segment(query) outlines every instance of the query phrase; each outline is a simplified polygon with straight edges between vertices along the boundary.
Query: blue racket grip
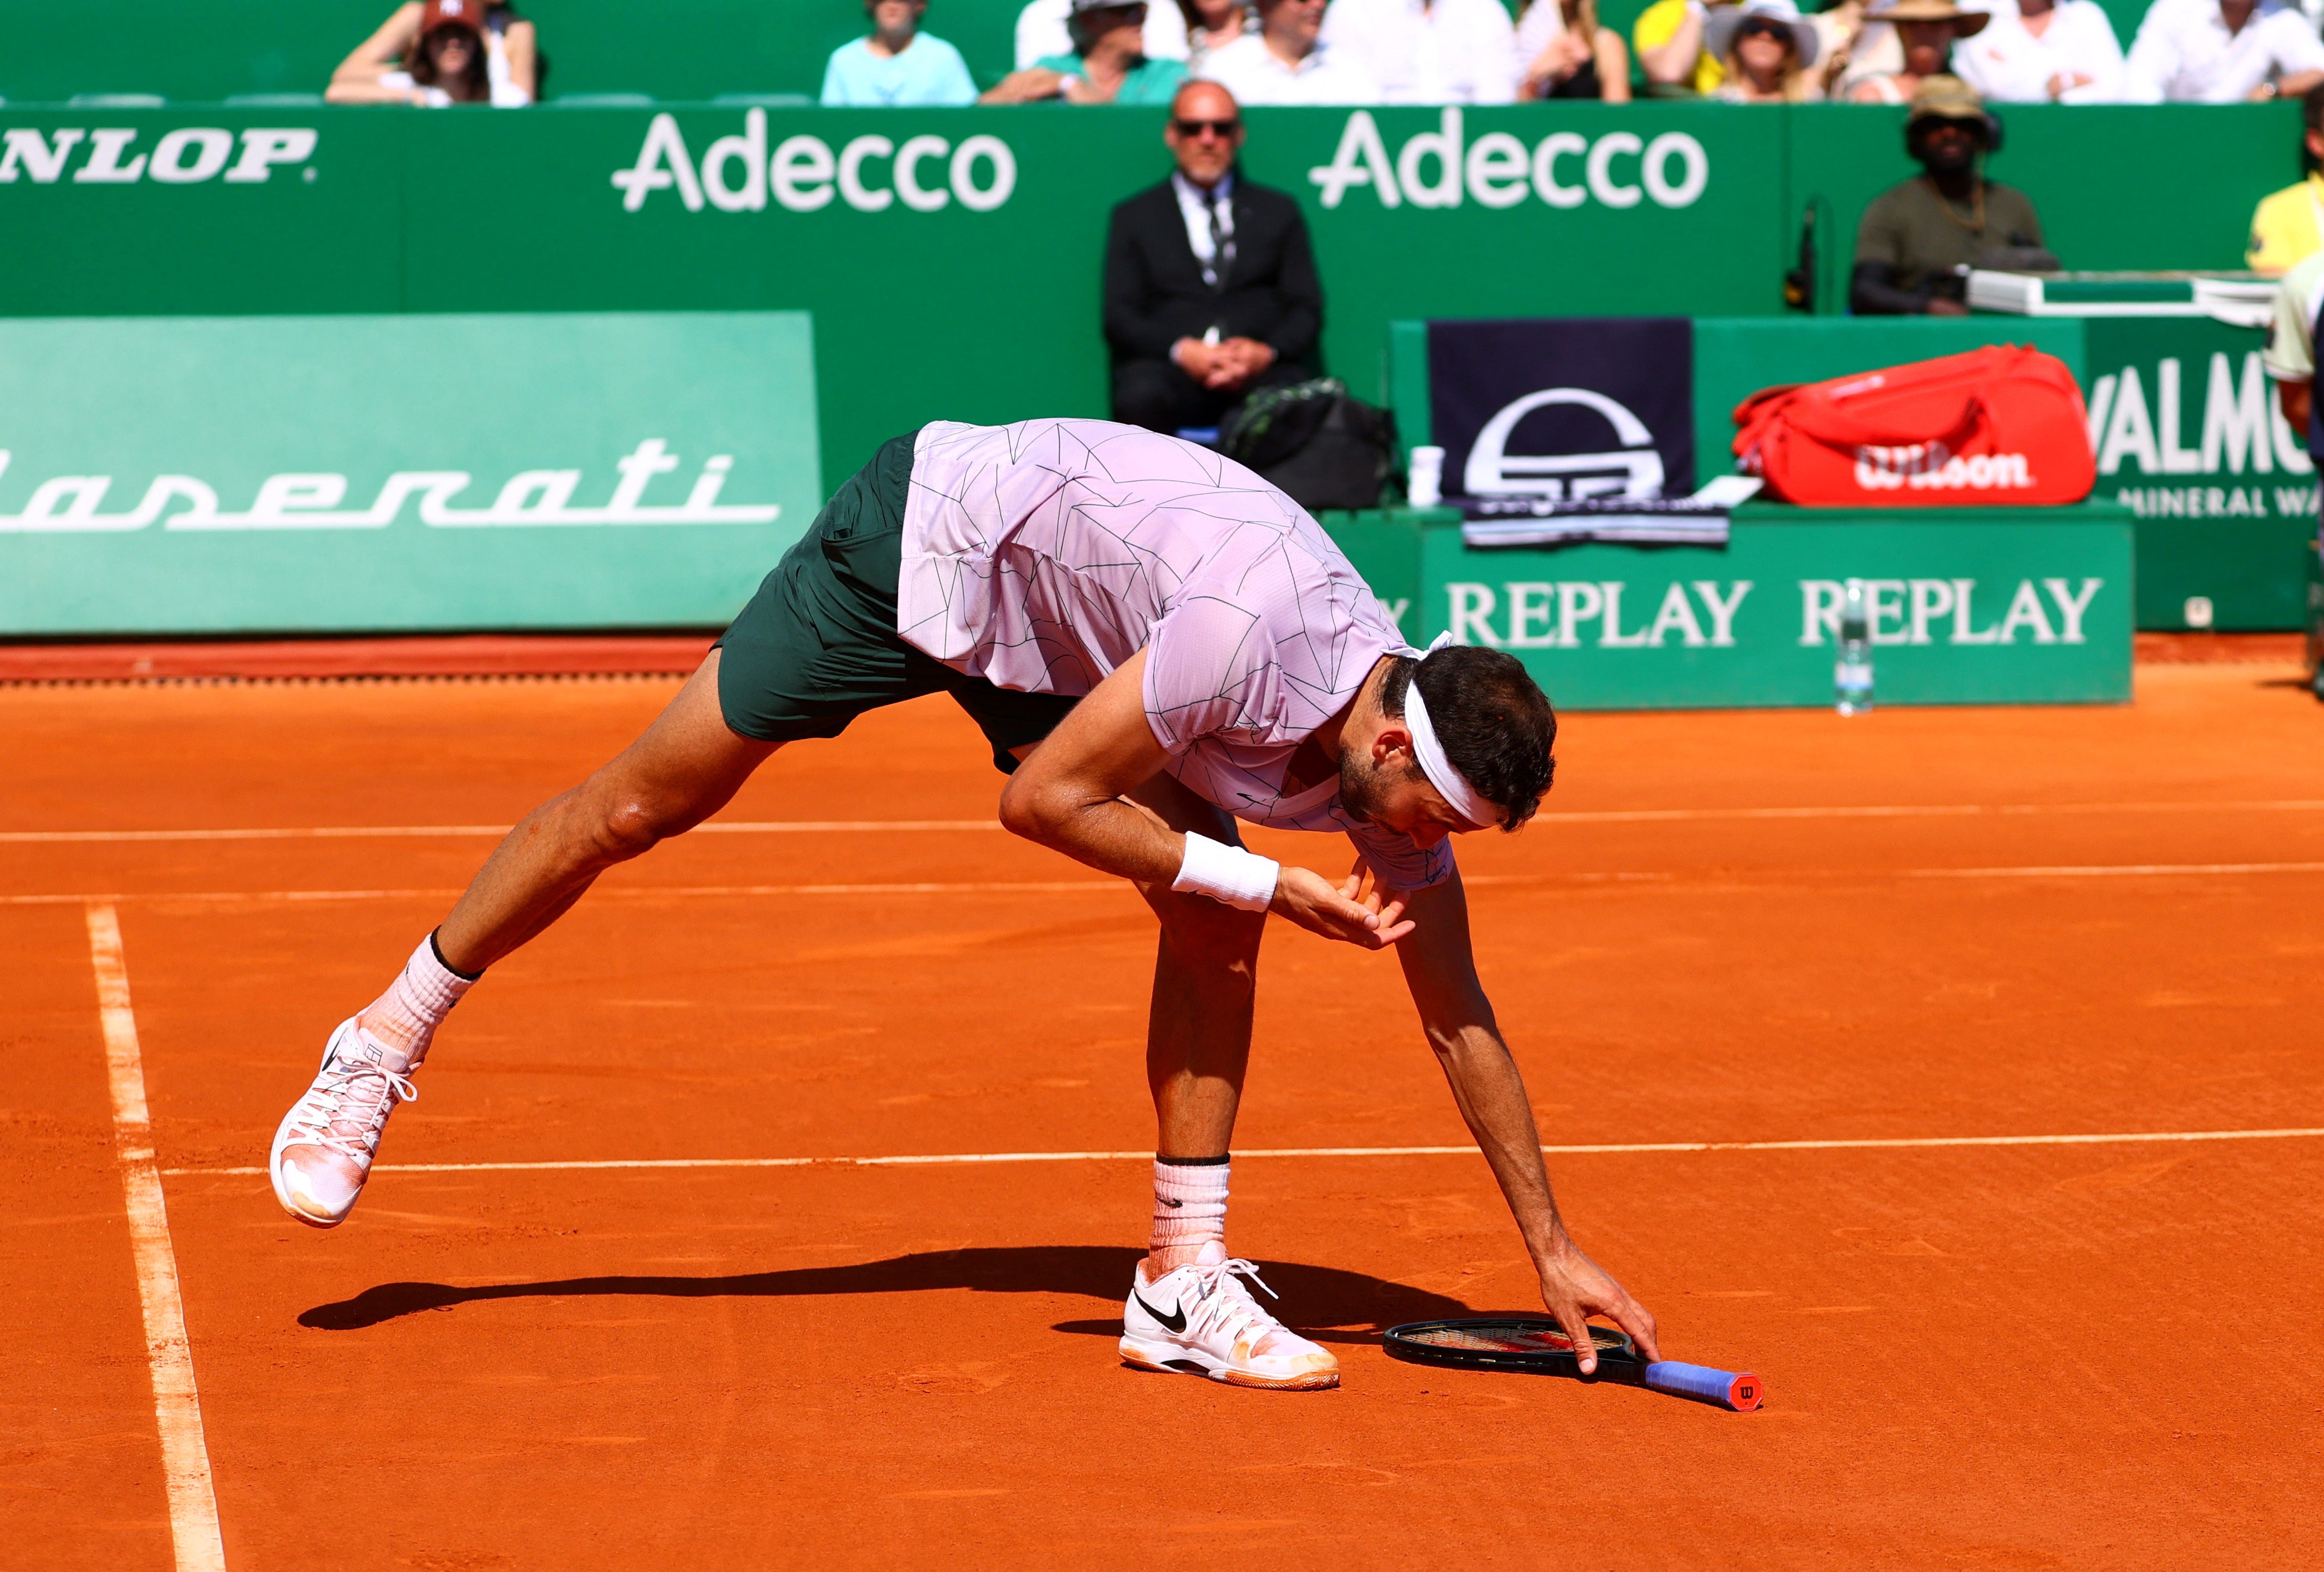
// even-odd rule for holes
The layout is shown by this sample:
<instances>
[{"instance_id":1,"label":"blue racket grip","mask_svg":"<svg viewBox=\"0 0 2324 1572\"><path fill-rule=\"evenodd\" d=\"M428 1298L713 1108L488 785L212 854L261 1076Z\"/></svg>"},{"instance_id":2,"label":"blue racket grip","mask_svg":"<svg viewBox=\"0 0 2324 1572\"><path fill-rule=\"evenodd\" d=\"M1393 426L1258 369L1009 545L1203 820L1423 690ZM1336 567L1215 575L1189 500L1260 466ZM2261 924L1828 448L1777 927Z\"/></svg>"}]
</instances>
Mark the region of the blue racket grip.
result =
<instances>
[{"instance_id":1,"label":"blue racket grip","mask_svg":"<svg viewBox=\"0 0 2324 1572\"><path fill-rule=\"evenodd\" d=\"M1710 1402L1738 1411L1749 1411L1759 1407L1764 1394L1763 1384L1755 1374L1729 1372L1675 1361L1660 1361L1646 1365L1643 1384L1655 1391Z\"/></svg>"}]
</instances>

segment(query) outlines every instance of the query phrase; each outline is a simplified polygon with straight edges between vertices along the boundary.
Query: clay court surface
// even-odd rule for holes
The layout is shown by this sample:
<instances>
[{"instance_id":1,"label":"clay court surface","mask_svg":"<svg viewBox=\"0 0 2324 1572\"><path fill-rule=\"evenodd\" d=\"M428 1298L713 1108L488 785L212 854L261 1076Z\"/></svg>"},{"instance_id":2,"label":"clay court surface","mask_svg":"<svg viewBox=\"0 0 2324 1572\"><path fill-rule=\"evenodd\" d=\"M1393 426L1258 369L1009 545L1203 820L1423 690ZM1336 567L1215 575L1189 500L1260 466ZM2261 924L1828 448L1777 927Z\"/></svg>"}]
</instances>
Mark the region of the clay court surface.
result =
<instances>
[{"instance_id":1,"label":"clay court surface","mask_svg":"<svg viewBox=\"0 0 2324 1572\"><path fill-rule=\"evenodd\" d=\"M1120 1368L1112 1342L1148 1206L1142 1033L1153 929L1134 894L991 827L998 782L966 722L934 700L780 754L715 824L611 876L558 929L494 970L444 1031L353 1222L327 1235L286 1221L257 1166L331 1026L377 991L493 843L489 832L127 838L118 832L501 826L616 749L677 688L645 680L1 688L0 1281L12 1358L0 1404L0 1559L14 1567L169 1567L171 1519L92 959L91 912L117 918L226 1565L237 1568L1041 1565L2167 1567L2313 1565L2324 1442L2318 1137L1556 1153L1549 1162L1576 1234L1660 1317L1669 1355L1762 1374L1767 1408L1738 1416L1630 1389L1393 1364L1373 1334L1407 1319L1539 1306L1522 1251L1479 1156L1377 1152L1467 1143L1390 961L1271 929L1229 1237L1344 1363L1337 1393L1264 1394ZM2144 666L2132 708L1569 717L1551 810L1522 836L1463 841L1482 969L1553 1147L2288 1131L2324 1127L2324 712L2287 669ZM1067 1161L736 1166L715 1160L1064 1154ZM1271 854L1336 865L1344 843L1260 837Z\"/></svg>"}]
</instances>

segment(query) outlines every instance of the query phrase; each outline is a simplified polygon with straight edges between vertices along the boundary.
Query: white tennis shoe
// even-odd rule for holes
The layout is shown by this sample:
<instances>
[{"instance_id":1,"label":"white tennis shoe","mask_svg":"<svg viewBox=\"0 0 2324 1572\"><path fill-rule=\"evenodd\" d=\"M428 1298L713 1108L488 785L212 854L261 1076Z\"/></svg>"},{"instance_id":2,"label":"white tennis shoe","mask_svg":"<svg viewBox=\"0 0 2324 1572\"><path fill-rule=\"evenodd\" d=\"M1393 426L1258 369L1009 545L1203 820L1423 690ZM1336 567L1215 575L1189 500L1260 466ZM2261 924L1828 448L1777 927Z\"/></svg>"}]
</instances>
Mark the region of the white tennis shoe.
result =
<instances>
[{"instance_id":1,"label":"white tennis shoe","mask_svg":"<svg viewBox=\"0 0 2324 1572\"><path fill-rule=\"evenodd\" d=\"M1286 1328L1256 1301L1242 1280L1248 1279L1276 1297L1250 1260L1227 1258L1222 1245L1206 1244L1195 1264L1176 1268L1150 1284L1137 1273L1125 1309L1125 1331L1119 1348L1125 1362L1142 1369L1199 1374L1227 1384L1273 1390L1314 1390L1336 1387L1340 1381L1336 1359L1329 1351Z\"/></svg>"},{"instance_id":2,"label":"white tennis shoe","mask_svg":"<svg viewBox=\"0 0 2324 1572\"><path fill-rule=\"evenodd\" d=\"M318 1227L335 1227L348 1216L365 1182L387 1118L398 1103L417 1098L409 1074L418 1068L359 1028L354 1016L337 1026L327 1042L319 1073L279 1126L270 1154L269 1172L277 1200L293 1218Z\"/></svg>"}]
</instances>

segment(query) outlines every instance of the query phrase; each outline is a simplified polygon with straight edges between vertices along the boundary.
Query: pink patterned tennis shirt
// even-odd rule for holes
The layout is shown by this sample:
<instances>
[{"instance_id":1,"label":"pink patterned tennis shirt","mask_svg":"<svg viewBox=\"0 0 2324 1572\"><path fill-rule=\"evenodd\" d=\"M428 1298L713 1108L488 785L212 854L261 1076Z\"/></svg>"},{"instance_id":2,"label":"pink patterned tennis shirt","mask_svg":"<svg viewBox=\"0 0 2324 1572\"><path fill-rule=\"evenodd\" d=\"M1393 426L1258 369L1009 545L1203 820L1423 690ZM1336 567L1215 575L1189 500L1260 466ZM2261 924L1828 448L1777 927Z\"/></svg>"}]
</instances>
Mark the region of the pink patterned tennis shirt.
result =
<instances>
[{"instance_id":1,"label":"pink patterned tennis shirt","mask_svg":"<svg viewBox=\"0 0 2324 1572\"><path fill-rule=\"evenodd\" d=\"M897 618L900 638L949 666L1006 689L1080 696L1145 648L1144 704L1171 774L1200 795L1243 821L1282 829L1344 832L1388 885L1412 889L1443 882L1453 867L1449 841L1425 850L1407 836L1356 821L1340 804L1335 779L1286 797L1283 778L1296 747L1351 699L1382 655L1411 651L1393 621L1328 535L1291 500L1243 467L1191 443L1108 421L1051 418L992 427L939 421L918 433L904 526Z\"/></svg>"}]
</instances>

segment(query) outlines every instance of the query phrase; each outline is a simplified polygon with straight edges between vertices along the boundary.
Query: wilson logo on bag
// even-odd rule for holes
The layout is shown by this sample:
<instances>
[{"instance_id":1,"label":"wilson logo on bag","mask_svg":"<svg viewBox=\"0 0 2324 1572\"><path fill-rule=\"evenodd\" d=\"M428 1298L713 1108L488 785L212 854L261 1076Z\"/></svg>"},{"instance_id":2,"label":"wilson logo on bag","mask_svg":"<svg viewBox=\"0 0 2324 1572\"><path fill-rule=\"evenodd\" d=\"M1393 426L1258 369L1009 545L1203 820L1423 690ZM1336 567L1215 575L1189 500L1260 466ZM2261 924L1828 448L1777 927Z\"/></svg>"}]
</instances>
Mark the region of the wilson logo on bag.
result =
<instances>
[{"instance_id":1,"label":"wilson logo on bag","mask_svg":"<svg viewBox=\"0 0 2324 1572\"><path fill-rule=\"evenodd\" d=\"M1952 506L1969 504L2065 504L2083 500L2095 485L2095 465L2080 391L2062 362L2028 347L2001 345L1817 383L1765 389L1736 408L1734 449L1743 472L1761 475L1772 498L1803 505Z\"/></svg>"}]
</instances>

